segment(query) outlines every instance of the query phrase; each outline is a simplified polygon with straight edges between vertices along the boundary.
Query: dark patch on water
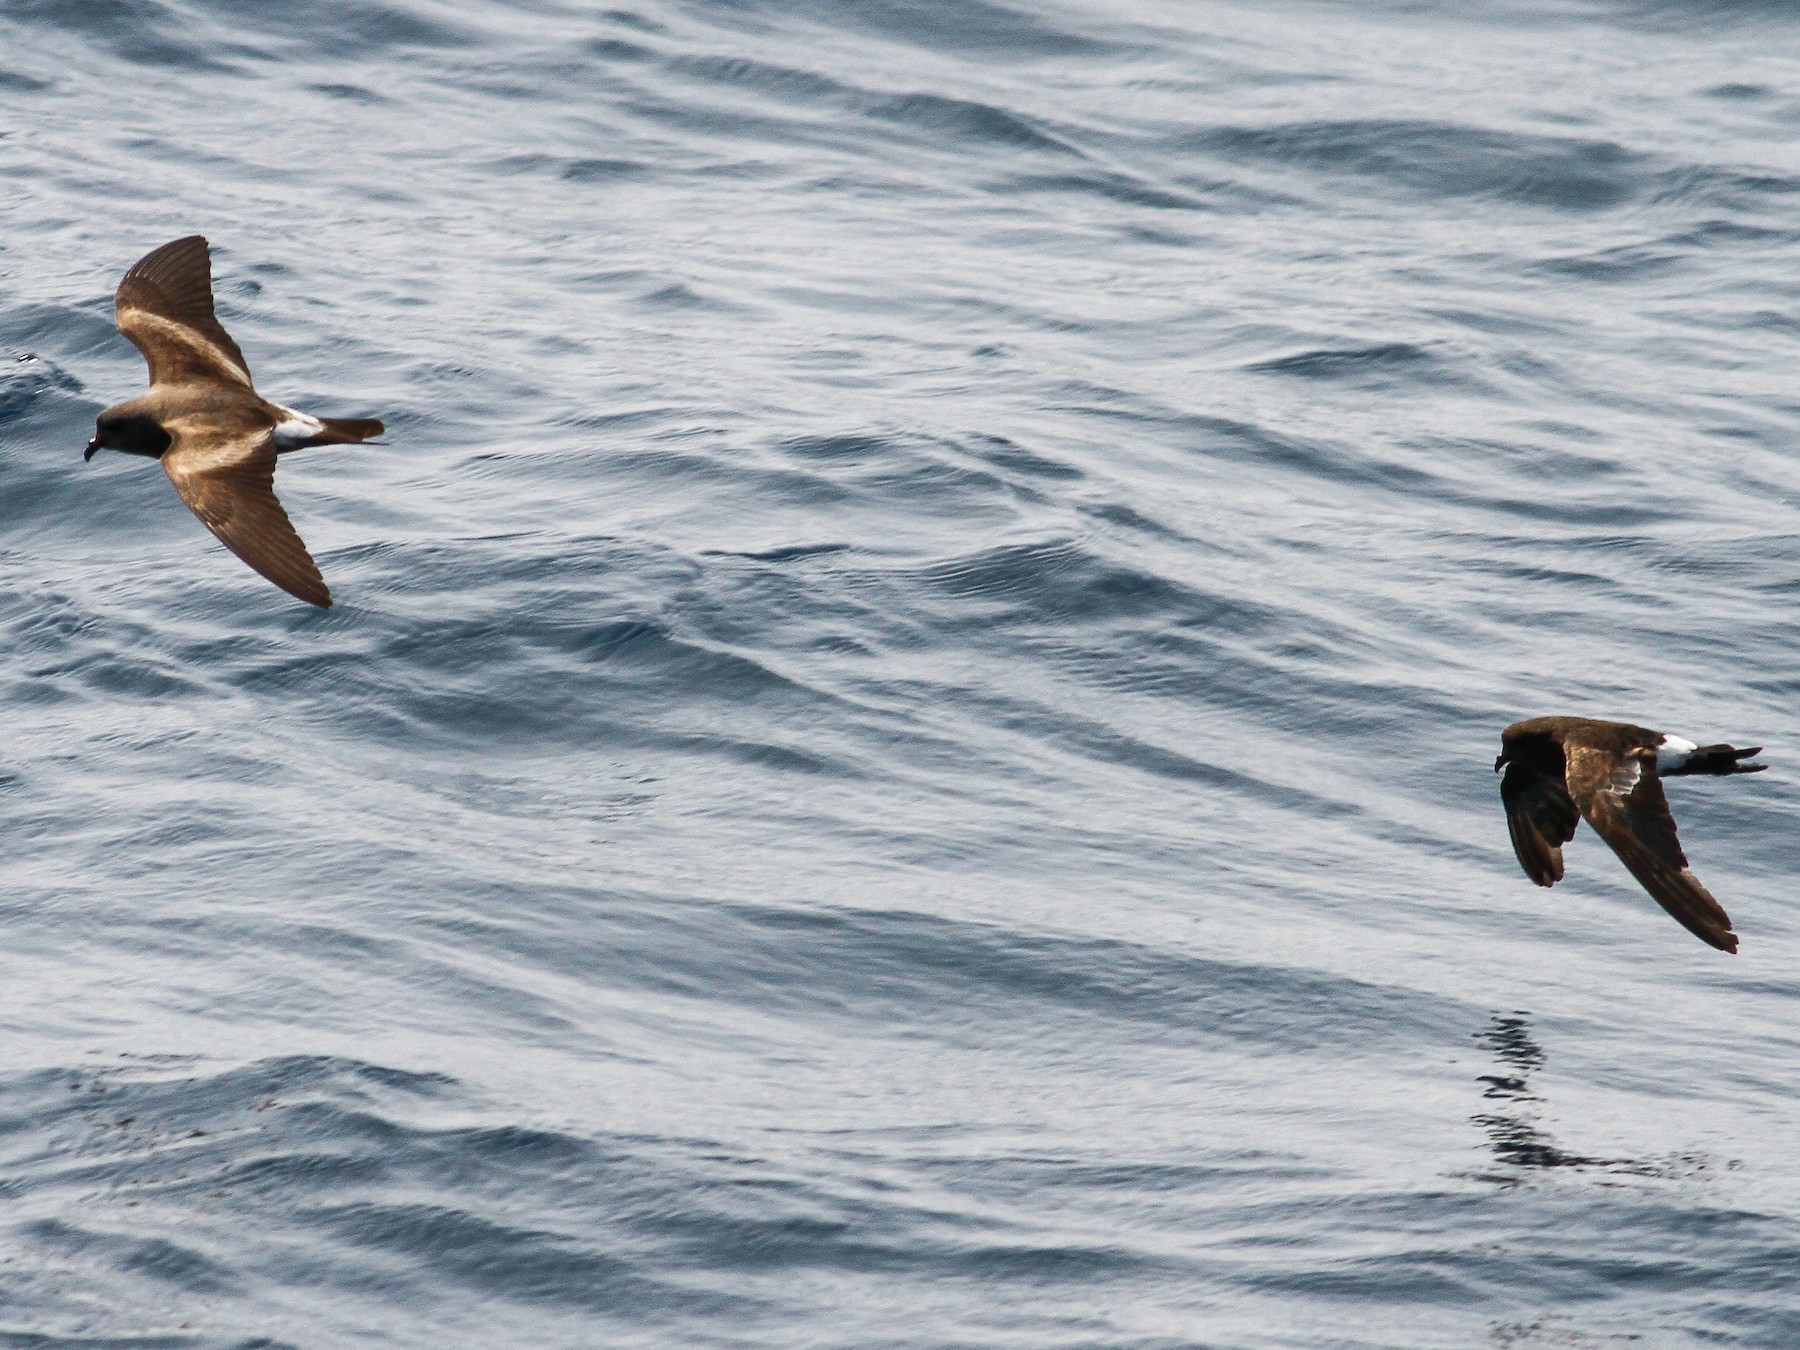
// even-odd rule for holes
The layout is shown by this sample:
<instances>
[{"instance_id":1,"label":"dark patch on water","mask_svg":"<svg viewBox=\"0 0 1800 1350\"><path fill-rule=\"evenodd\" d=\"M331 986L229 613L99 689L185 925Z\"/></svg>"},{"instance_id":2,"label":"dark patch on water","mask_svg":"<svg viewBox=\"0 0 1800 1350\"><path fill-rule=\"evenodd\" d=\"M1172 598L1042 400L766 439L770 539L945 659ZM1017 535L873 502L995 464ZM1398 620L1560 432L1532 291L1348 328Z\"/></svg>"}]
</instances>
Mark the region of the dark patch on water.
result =
<instances>
[{"instance_id":1,"label":"dark patch on water","mask_svg":"<svg viewBox=\"0 0 1800 1350\"><path fill-rule=\"evenodd\" d=\"M1491 198L1572 211L1596 211L1617 207L1648 190L1649 157L1606 140L1496 132L1478 127L1423 121L1377 120L1314 122L1220 129L1192 139L1192 145L1235 158L1257 159L1301 169L1359 175L1401 189L1438 198Z\"/></svg>"},{"instance_id":2,"label":"dark patch on water","mask_svg":"<svg viewBox=\"0 0 1800 1350\"><path fill-rule=\"evenodd\" d=\"M1438 358L1429 350L1413 344L1395 342L1362 347L1313 350L1253 363L1245 368L1251 371L1323 380L1357 380L1397 374L1409 380L1419 379L1427 368L1438 364Z\"/></svg>"},{"instance_id":3,"label":"dark patch on water","mask_svg":"<svg viewBox=\"0 0 1800 1350\"><path fill-rule=\"evenodd\" d=\"M1671 1159L1635 1159L1578 1154L1561 1147L1539 1122L1545 1103L1532 1089L1531 1080L1544 1066L1548 1057L1534 1037L1529 1013L1495 1014L1488 1028L1476 1036L1495 1056L1499 1072L1479 1076L1485 1087L1482 1096L1495 1105L1471 1118L1488 1135L1488 1144L1497 1161L1509 1170L1492 1179L1517 1181L1537 1170L1599 1171L1613 1174L1652 1177L1688 1176L1709 1166L1705 1157L1686 1155Z\"/></svg>"}]
</instances>

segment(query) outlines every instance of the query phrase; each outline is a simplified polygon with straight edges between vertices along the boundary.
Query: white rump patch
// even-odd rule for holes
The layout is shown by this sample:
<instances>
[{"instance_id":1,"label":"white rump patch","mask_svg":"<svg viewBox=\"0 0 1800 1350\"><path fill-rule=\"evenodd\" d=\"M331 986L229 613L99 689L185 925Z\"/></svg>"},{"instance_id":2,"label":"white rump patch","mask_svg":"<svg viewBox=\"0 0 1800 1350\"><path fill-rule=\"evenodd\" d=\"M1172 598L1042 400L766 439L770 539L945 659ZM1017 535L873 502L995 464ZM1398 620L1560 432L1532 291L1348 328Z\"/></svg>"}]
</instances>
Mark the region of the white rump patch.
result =
<instances>
[{"instance_id":1,"label":"white rump patch","mask_svg":"<svg viewBox=\"0 0 1800 1350\"><path fill-rule=\"evenodd\" d=\"M1694 743L1675 736L1665 735L1656 751L1656 760L1659 773L1666 772L1683 767L1688 761L1690 755L1699 747Z\"/></svg>"},{"instance_id":2,"label":"white rump patch","mask_svg":"<svg viewBox=\"0 0 1800 1350\"><path fill-rule=\"evenodd\" d=\"M318 418L276 404L284 419L273 428L272 434L278 449L288 449L308 440L324 430L324 425Z\"/></svg>"}]
</instances>

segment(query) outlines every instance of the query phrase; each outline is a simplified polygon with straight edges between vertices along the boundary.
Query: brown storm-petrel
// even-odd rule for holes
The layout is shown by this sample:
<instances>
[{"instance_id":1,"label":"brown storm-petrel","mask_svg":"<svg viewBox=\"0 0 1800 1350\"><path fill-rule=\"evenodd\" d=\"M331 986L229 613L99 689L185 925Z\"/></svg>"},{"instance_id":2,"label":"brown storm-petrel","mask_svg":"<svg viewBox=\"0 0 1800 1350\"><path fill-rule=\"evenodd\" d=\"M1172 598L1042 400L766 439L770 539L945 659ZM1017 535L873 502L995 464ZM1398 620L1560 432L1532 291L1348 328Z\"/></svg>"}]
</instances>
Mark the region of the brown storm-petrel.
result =
<instances>
[{"instance_id":1,"label":"brown storm-petrel","mask_svg":"<svg viewBox=\"0 0 1800 1350\"><path fill-rule=\"evenodd\" d=\"M1500 787L1514 850L1526 874L1540 886L1550 887L1563 877L1562 845L1572 838L1579 819L1584 817L1654 899L1688 930L1715 948L1734 953L1739 945L1728 915L1688 868L1660 781L1665 776L1750 773L1769 766L1739 762L1760 753L1760 747L1704 746L1635 725L1575 717L1544 717L1518 722L1502 732L1503 751L1494 767L1506 771Z\"/></svg>"},{"instance_id":2,"label":"brown storm-petrel","mask_svg":"<svg viewBox=\"0 0 1800 1350\"><path fill-rule=\"evenodd\" d=\"M243 353L214 316L208 241L193 235L154 249L127 272L115 293L116 326L147 358L150 392L100 413L85 459L104 448L159 459L185 504L231 551L272 583L314 606L329 607L332 601L324 580L273 491L277 455L312 446L361 443L385 431L379 419L317 418L269 401L255 392Z\"/></svg>"}]
</instances>

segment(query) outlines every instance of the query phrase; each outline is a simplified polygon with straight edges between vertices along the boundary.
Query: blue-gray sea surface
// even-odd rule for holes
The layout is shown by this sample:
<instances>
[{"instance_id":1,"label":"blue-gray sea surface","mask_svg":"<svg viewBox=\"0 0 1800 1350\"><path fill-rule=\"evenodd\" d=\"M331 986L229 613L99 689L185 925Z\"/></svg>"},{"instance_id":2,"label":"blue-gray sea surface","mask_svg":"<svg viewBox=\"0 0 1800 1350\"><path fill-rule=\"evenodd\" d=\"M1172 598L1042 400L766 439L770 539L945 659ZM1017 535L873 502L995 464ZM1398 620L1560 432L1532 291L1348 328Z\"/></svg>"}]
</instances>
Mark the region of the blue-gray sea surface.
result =
<instances>
[{"instance_id":1,"label":"blue-gray sea surface","mask_svg":"<svg viewBox=\"0 0 1800 1350\"><path fill-rule=\"evenodd\" d=\"M1800 8L1745 1L618 0L4 0L0 35L0 1344L25 1347L839 1347L856 1350L1800 1345ZM220 312L269 396L319 414L385 417L389 444L287 457L278 487L339 600L317 612L270 587L206 535L147 460L80 454L97 410L143 389L143 362L112 326L111 290L132 260L190 232L211 238ZM1768 749L1769 774L1671 787L1688 853L1743 935L1734 959L1683 933L1584 829L1555 892L1530 886L1511 855L1491 768L1503 724L1543 712L1591 713Z\"/></svg>"}]
</instances>

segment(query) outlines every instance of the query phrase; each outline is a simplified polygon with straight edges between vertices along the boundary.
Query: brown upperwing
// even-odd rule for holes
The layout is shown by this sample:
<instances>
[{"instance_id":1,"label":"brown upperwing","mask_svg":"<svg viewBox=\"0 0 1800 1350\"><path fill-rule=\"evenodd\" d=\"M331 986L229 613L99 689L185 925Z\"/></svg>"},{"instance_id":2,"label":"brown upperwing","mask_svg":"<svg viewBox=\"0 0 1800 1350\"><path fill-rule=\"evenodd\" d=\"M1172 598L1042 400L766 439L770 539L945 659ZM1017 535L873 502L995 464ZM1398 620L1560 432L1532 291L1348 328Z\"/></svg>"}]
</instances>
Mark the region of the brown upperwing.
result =
<instances>
[{"instance_id":1,"label":"brown upperwing","mask_svg":"<svg viewBox=\"0 0 1800 1350\"><path fill-rule=\"evenodd\" d=\"M217 419L195 417L165 423L175 440L162 457L162 465L186 505L229 549L261 575L294 596L316 606L329 607L332 599L319 571L272 490L278 455L267 424L234 427Z\"/></svg>"},{"instance_id":2,"label":"brown upperwing","mask_svg":"<svg viewBox=\"0 0 1800 1350\"><path fill-rule=\"evenodd\" d=\"M251 379L243 353L215 318L208 246L203 236L191 236L164 245L144 257L127 272L115 293L116 325L147 359L152 384L178 384L198 380L223 380L251 387Z\"/></svg>"},{"instance_id":3,"label":"brown upperwing","mask_svg":"<svg viewBox=\"0 0 1800 1350\"><path fill-rule=\"evenodd\" d=\"M1501 793L1516 856L1528 877L1541 886L1550 887L1563 878L1564 868L1561 846L1572 838L1580 817L1562 780L1530 764L1515 760L1508 763L1501 784Z\"/></svg>"},{"instance_id":4,"label":"brown upperwing","mask_svg":"<svg viewBox=\"0 0 1800 1350\"><path fill-rule=\"evenodd\" d=\"M1653 752L1647 750L1621 751L1581 743L1573 735L1565 739L1568 792L1592 828L1604 839L1651 896L1692 933L1715 948L1734 953L1739 945L1728 915L1688 868L1656 769Z\"/></svg>"}]
</instances>

